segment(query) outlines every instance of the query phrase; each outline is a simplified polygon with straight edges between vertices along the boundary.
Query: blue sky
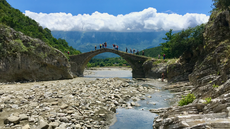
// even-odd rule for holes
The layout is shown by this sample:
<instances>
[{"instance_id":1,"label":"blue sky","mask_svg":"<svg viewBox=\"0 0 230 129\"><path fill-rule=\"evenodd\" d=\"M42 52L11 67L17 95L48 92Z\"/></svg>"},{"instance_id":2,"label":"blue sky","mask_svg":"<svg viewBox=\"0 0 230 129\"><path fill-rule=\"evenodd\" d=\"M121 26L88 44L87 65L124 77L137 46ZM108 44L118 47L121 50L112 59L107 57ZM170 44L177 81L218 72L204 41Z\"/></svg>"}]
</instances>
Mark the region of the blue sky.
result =
<instances>
[{"instance_id":1,"label":"blue sky","mask_svg":"<svg viewBox=\"0 0 230 129\"><path fill-rule=\"evenodd\" d=\"M52 30L62 30L66 31L75 30L79 30L88 31L92 30L97 31L140 31L167 30L171 28L178 30L185 28L194 26L206 22L210 14L209 11L211 10L212 0L7 0L8 3L13 7L19 10L35 20L40 23L43 27L47 27Z\"/></svg>"}]
</instances>

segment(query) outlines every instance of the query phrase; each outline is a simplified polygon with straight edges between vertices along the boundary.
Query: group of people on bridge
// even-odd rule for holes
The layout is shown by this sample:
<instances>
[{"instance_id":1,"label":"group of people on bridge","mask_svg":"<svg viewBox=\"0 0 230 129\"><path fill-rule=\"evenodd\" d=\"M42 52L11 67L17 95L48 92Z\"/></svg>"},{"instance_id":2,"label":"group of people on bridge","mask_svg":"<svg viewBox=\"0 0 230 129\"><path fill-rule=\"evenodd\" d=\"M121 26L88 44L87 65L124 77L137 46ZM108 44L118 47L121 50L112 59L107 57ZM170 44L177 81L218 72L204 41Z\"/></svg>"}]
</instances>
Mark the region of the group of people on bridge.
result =
<instances>
[{"instance_id":1,"label":"group of people on bridge","mask_svg":"<svg viewBox=\"0 0 230 129\"><path fill-rule=\"evenodd\" d=\"M133 49L130 48L130 53L132 53L138 55L140 54L138 50L136 51L138 52L134 52L137 50ZM128 48L126 46L126 53L128 53ZM144 51L142 51L142 55L144 55Z\"/></svg>"},{"instance_id":2,"label":"group of people on bridge","mask_svg":"<svg viewBox=\"0 0 230 129\"><path fill-rule=\"evenodd\" d=\"M139 51L138 50L136 51L135 49L131 49L130 47L130 53L138 55L140 55ZM99 45L100 49L102 48L106 48L107 46L107 42L103 43ZM113 44L113 49L114 49L118 50L118 45ZM126 53L128 53L128 49L126 46ZM95 44L95 50L97 50L97 46ZM142 51L142 55L144 55L144 51Z\"/></svg>"},{"instance_id":3,"label":"group of people on bridge","mask_svg":"<svg viewBox=\"0 0 230 129\"><path fill-rule=\"evenodd\" d=\"M100 49L102 48L106 48L107 47L107 43L106 42L99 45ZM97 50L97 46L95 44L95 50Z\"/></svg>"}]
</instances>

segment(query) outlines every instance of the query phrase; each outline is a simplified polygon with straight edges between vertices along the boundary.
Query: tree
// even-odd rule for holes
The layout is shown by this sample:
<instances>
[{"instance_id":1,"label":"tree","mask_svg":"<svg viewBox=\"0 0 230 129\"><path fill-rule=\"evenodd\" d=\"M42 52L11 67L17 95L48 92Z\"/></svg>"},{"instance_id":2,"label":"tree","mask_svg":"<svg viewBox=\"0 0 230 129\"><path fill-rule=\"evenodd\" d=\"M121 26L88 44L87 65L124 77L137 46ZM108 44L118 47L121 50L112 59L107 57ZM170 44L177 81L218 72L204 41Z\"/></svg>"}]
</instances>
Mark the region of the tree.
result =
<instances>
[{"instance_id":1,"label":"tree","mask_svg":"<svg viewBox=\"0 0 230 129\"><path fill-rule=\"evenodd\" d=\"M230 0L213 0L214 4L213 2L214 10L227 10L225 9L230 10L230 6L229 8L230 4Z\"/></svg>"},{"instance_id":2,"label":"tree","mask_svg":"<svg viewBox=\"0 0 230 129\"><path fill-rule=\"evenodd\" d=\"M166 36L168 37L162 38L167 41L165 43L161 43L162 50L162 54L166 54L168 58L177 58L183 54L183 52L188 51L192 51L193 48L197 48L199 45L203 43L203 34L205 26L205 24L201 24L193 28L189 28L180 32L172 34L172 30L171 29L168 33L167 31Z\"/></svg>"}]
</instances>

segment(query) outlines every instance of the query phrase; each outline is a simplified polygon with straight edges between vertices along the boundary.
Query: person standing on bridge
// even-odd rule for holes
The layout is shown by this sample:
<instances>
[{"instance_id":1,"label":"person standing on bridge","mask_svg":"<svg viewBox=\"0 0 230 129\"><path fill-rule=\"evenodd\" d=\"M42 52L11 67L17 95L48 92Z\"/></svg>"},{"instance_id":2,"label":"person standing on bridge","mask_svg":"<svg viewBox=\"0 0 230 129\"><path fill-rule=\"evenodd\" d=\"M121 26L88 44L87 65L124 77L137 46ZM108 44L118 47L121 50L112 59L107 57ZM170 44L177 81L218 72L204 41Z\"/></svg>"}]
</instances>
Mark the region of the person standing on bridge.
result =
<instances>
[{"instance_id":1,"label":"person standing on bridge","mask_svg":"<svg viewBox=\"0 0 230 129\"><path fill-rule=\"evenodd\" d=\"M126 46L126 52L127 54L128 49Z\"/></svg>"},{"instance_id":2,"label":"person standing on bridge","mask_svg":"<svg viewBox=\"0 0 230 129\"><path fill-rule=\"evenodd\" d=\"M118 45L116 45L116 50L118 50Z\"/></svg>"},{"instance_id":3,"label":"person standing on bridge","mask_svg":"<svg viewBox=\"0 0 230 129\"><path fill-rule=\"evenodd\" d=\"M105 49L107 47L107 43L105 41L104 45L105 43Z\"/></svg>"},{"instance_id":4,"label":"person standing on bridge","mask_svg":"<svg viewBox=\"0 0 230 129\"><path fill-rule=\"evenodd\" d=\"M100 46L100 50L102 46L102 45L101 43Z\"/></svg>"},{"instance_id":5,"label":"person standing on bridge","mask_svg":"<svg viewBox=\"0 0 230 129\"><path fill-rule=\"evenodd\" d=\"M130 53L132 53L132 49L130 47Z\"/></svg>"},{"instance_id":6,"label":"person standing on bridge","mask_svg":"<svg viewBox=\"0 0 230 129\"><path fill-rule=\"evenodd\" d=\"M97 47L95 44L95 49L96 51Z\"/></svg>"},{"instance_id":7,"label":"person standing on bridge","mask_svg":"<svg viewBox=\"0 0 230 129\"><path fill-rule=\"evenodd\" d=\"M133 54L135 54L135 49L133 49Z\"/></svg>"},{"instance_id":8,"label":"person standing on bridge","mask_svg":"<svg viewBox=\"0 0 230 129\"><path fill-rule=\"evenodd\" d=\"M139 51L137 49L136 55L139 55Z\"/></svg>"},{"instance_id":9,"label":"person standing on bridge","mask_svg":"<svg viewBox=\"0 0 230 129\"><path fill-rule=\"evenodd\" d=\"M114 50L115 46L113 43L113 48Z\"/></svg>"},{"instance_id":10,"label":"person standing on bridge","mask_svg":"<svg viewBox=\"0 0 230 129\"><path fill-rule=\"evenodd\" d=\"M102 48L104 48L104 43L102 43Z\"/></svg>"},{"instance_id":11,"label":"person standing on bridge","mask_svg":"<svg viewBox=\"0 0 230 129\"><path fill-rule=\"evenodd\" d=\"M144 56L144 51L142 51L142 55Z\"/></svg>"}]
</instances>

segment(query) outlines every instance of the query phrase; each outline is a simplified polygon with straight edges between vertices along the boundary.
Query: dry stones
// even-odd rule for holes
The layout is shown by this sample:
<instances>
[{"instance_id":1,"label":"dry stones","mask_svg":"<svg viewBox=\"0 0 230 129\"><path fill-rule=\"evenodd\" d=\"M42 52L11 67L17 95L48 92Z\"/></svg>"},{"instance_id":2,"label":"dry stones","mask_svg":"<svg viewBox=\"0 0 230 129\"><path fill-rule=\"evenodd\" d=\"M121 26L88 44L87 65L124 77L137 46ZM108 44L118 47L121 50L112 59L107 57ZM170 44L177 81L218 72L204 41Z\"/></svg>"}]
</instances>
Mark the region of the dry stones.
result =
<instances>
[{"instance_id":1,"label":"dry stones","mask_svg":"<svg viewBox=\"0 0 230 129\"><path fill-rule=\"evenodd\" d=\"M18 124L20 119L19 117L15 116L11 116L7 118L4 122L6 124L15 123L13 124Z\"/></svg>"},{"instance_id":2,"label":"dry stones","mask_svg":"<svg viewBox=\"0 0 230 129\"><path fill-rule=\"evenodd\" d=\"M32 86L32 88L18 91L10 92L4 92L0 97L0 107L3 108L3 111L8 111L6 110L17 112L14 115L8 118L5 118L5 126L10 126L9 124L17 125L21 120L24 124L28 124L31 126L22 126L25 128L51 128L61 129L72 128L100 128L108 126L118 107L133 108L130 106L141 106L134 102L128 105L128 101L133 100L139 100L140 96L144 98L144 94L147 93L145 90L137 90L140 89L147 89L138 85L132 81L126 82L129 80L116 78L109 78L107 79L98 79L94 81L88 82L76 82L72 80L68 81L67 83L63 83L58 81L52 83L36 85ZM19 111L18 112L16 108L24 110Z\"/></svg>"}]
</instances>

